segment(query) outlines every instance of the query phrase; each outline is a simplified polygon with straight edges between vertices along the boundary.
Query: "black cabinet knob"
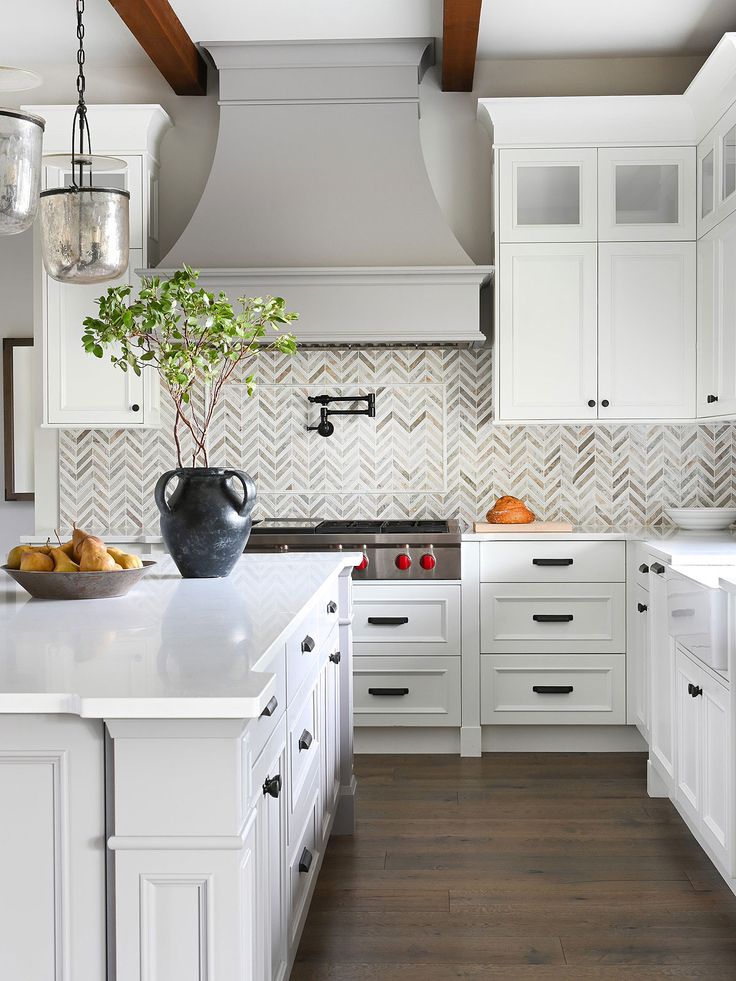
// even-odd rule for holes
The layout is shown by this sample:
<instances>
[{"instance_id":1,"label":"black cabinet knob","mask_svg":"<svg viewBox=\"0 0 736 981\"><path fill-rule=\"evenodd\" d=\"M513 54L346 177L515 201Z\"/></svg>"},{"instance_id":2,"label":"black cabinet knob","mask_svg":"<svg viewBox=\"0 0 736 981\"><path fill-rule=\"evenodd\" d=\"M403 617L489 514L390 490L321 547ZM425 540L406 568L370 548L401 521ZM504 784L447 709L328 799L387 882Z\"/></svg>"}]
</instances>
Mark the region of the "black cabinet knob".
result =
<instances>
[{"instance_id":1,"label":"black cabinet knob","mask_svg":"<svg viewBox=\"0 0 736 981\"><path fill-rule=\"evenodd\" d=\"M641 602L637 603L637 610L639 613L643 613L647 612L648 608L649 607L645 604Z\"/></svg>"},{"instance_id":2,"label":"black cabinet knob","mask_svg":"<svg viewBox=\"0 0 736 981\"><path fill-rule=\"evenodd\" d=\"M263 710L261 714L262 717L272 717L278 706L278 702L276 697L273 695Z\"/></svg>"},{"instance_id":3,"label":"black cabinet knob","mask_svg":"<svg viewBox=\"0 0 736 981\"><path fill-rule=\"evenodd\" d=\"M336 665L340 664L341 660L341 651L337 651L329 655L329 660Z\"/></svg>"},{"instance_id":4,"label":"black cabinet knob","mask_svg":"<svg viewBox=\"0 0 736 981\"><path fill-rule=\"evenodd\" d=\"M264 796L268 795L274 798L278 798L281 792L282 786L282 781L281 776L277 774L273 777L267 777L263 785L263 794Z\"/></svg>"},{"instance_id":5,"label":"black cabinet knob","mask_svg":"<svg viewBox=\"0 0 736 981\"><path fill-rule=\"evenodd\" d=\"M587 405L592 408L596 406L596 400L592 399L589 399Z\"/></svg>"},{"instance_id":6,"label":"black cabinet knob","mask_svg":"<svg viewBox=\"0 0 736 981\"><path fill-rule=\"evenodd\" d=\"M603 399L601 402L601 406L605 408L609 407L610 403L608 399Z\"/></svg>"},{"instance_id":7,"label":"black cabinet knob","mask_svg":"<svg viewBox=\"0 0 736 981\"><path fill-rule=\"evenodd\" d=\"M688 692L692 697L696 697L701 696L703 692L702 687L688 683Z\"/></svg>"},{"instance_id":8,"label":"black cabinet knob","mask_svg":"<svg viewBox=\"0 0 736 981\"><path fill-rule=\"evenodd\" d=\"M135 412L139 412L140 408L139 404L136 403L131 406L132 411Z\"/></svg>"},{"instance_id":9,"label":"black cabinet knob","mask_svg":"<svg viewBox=\"0 0 736 981\"><path fill-rule=\"evenodd\" d=\"M309 849L305 847L301 854L298 867L300 873L308 873L311 867L313 860L313 855Z\"/></svg>"},{"instance_id":10,"label":"black cabinet knob","mask_svg":"<svg viewBox=\"0 0 736 981\"><path fill-rule=\"evenodd\" d=\"M301 649L302 653L310 653L314 651L315 647L315 641L311 636L307 635L303 640L301 644Z\"/></svg>"},{"instance_id":11,"label":"black cabinet knob","mask_svg":"<svg viewBox=\"0 0 736 981\"><path fill-rule=\"evenodd\" d=\"M660 563L654 562L656 563L652 563L650 567L651 571L657 575L661 575L665 573L665 567Z\"/></svg>"},{"instance_id":12,"label":"black cabinet knob","mask_svg":"<svg viewBox=\"0 0 736 981\"><path fill-rule=\"evenodd\" d=\"M639 572L643 574L647 574L649 571L649 567L646 563L642 563L639 567Z\"/></svg>"},{"instance_id":13,"label":"black cabinet knob","mask_svg":"<svg viewBox=\"0 0 736 981\"><path fill-rule=\"evenodd\" d=\"M719 401L719 397L717 395L709 394L706 398L706 403L711 404Z\"/></svg>"},{"instance_id":14,"label":"black cabinet knob","mask_svg":"<svg viewBox=\"0 0 736 981\"><path fill-rule=\"evenodd\" d=\"M309 749L313 741L313 736L309 731L305 729L300 737L298 742L298 746L300 751Z\"/></svg>"},{"instance_id":15,"label":"black cabinet knob","mask_svg":"<svg viewBox=\"0 0 736 981\"><path fill-rule=\"evenodd\" d=\"M337 612L337 604L331 600L327 605L327 614L333 614Z\"/></svg>"}]
</instances>

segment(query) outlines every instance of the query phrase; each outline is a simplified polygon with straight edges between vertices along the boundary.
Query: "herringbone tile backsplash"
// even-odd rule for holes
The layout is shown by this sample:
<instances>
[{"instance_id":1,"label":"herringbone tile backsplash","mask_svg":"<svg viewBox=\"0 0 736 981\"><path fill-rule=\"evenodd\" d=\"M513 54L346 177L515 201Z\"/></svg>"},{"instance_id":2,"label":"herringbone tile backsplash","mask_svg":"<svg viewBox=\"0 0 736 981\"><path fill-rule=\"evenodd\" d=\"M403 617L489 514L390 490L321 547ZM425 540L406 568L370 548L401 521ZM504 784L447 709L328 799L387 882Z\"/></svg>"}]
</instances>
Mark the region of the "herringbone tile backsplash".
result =
<instances>
[{"instance_id":1,"label":"herringbone tile backsplash","mask_svg":"<svg viewBox=\"0 0 736 981\"><path fill-rule=\"evenodd\" d=\"M524 499L539 517L620 526L666 523L662 510L668 506L731 505L736 501L736 427L728 424L555 426L492 425L491 352L451 349L368 349L304 351L292 358L270 353L260 356L255 369L257 388L252 398L240 383L229 385L210 434L210 464L247 470L256 480L259 495L257 514L263 517L458 517L467 524L485 513L498 495L509 493ZM152 491L160 472L175 467L169 408L165 398L161 430L73 430L60 433L60 522L122 533L159 529ZM376 392L377 417L337 417L334 435L326 440L305 427L318 421L318 408L307 403L308 394L358 394Z\"/></svg>"}]
</instances>

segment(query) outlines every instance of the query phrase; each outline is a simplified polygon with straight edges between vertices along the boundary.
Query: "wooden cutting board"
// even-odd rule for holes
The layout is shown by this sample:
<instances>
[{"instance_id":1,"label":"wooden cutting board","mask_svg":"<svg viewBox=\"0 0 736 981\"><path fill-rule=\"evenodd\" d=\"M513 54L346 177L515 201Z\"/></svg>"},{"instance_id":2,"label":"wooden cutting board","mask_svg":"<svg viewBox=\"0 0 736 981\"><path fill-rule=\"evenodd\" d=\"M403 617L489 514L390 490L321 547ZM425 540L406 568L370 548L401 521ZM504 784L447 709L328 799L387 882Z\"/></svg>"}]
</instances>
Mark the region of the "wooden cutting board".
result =
<instances>
[{"instance_id":1,"label":"wooden cutting board","mask_svg":"<svg viewBox=\"0 0 736 981\"><path fill-rule=\"evenodd\" d=\"M535 521L525 524L493 524L486 522L474 522L474 529L476 533L544 533L568 533L573 531L573 525L567 522L553 521Z\"/></svg>"}]
</instances>

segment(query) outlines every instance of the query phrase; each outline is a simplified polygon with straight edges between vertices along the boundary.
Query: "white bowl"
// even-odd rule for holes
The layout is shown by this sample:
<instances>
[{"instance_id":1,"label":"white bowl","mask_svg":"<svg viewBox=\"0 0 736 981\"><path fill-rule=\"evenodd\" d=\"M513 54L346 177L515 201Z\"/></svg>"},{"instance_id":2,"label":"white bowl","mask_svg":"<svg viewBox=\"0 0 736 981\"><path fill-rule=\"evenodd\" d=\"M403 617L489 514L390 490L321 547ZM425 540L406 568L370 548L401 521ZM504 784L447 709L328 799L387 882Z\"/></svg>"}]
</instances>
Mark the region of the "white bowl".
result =
<instances>
[{"instance_id":1,"label":"white bowl","mask_svg":"<svg viewBox=\"0 0 736 981\"><path fill-rule=\"evenodd\" d=\"M665 514L679 527L685 530L697 530L701 531L716 530L725 530L736 521L736 508L714 507L694 507L690 508L665 509Z\"/></svg>"}]
</instances>

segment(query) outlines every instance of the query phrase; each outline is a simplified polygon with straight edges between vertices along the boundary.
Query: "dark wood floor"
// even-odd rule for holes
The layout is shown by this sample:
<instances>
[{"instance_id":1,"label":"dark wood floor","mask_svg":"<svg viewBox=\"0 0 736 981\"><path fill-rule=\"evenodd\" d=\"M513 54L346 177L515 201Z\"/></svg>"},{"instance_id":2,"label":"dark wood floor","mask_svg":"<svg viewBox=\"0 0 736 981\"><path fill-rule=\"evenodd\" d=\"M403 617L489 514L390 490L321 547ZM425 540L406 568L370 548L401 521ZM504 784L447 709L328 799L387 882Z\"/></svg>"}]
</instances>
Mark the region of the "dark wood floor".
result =
<instances>
[{"instance_id":1,"label":"dark wood floor","mask_svg":"<svg viewBox=\"0 0 736 981\"><path fill-rule=\"evenodd\" d=\"M355 759L359 786L359 822L356 837L330 841L291 981L449 981L453 979L710 979L736 979L736 902L669 802L646 797L644 756L637 754L493 754L482 758L363 756Z\"/></svg>"}]
</instances>

